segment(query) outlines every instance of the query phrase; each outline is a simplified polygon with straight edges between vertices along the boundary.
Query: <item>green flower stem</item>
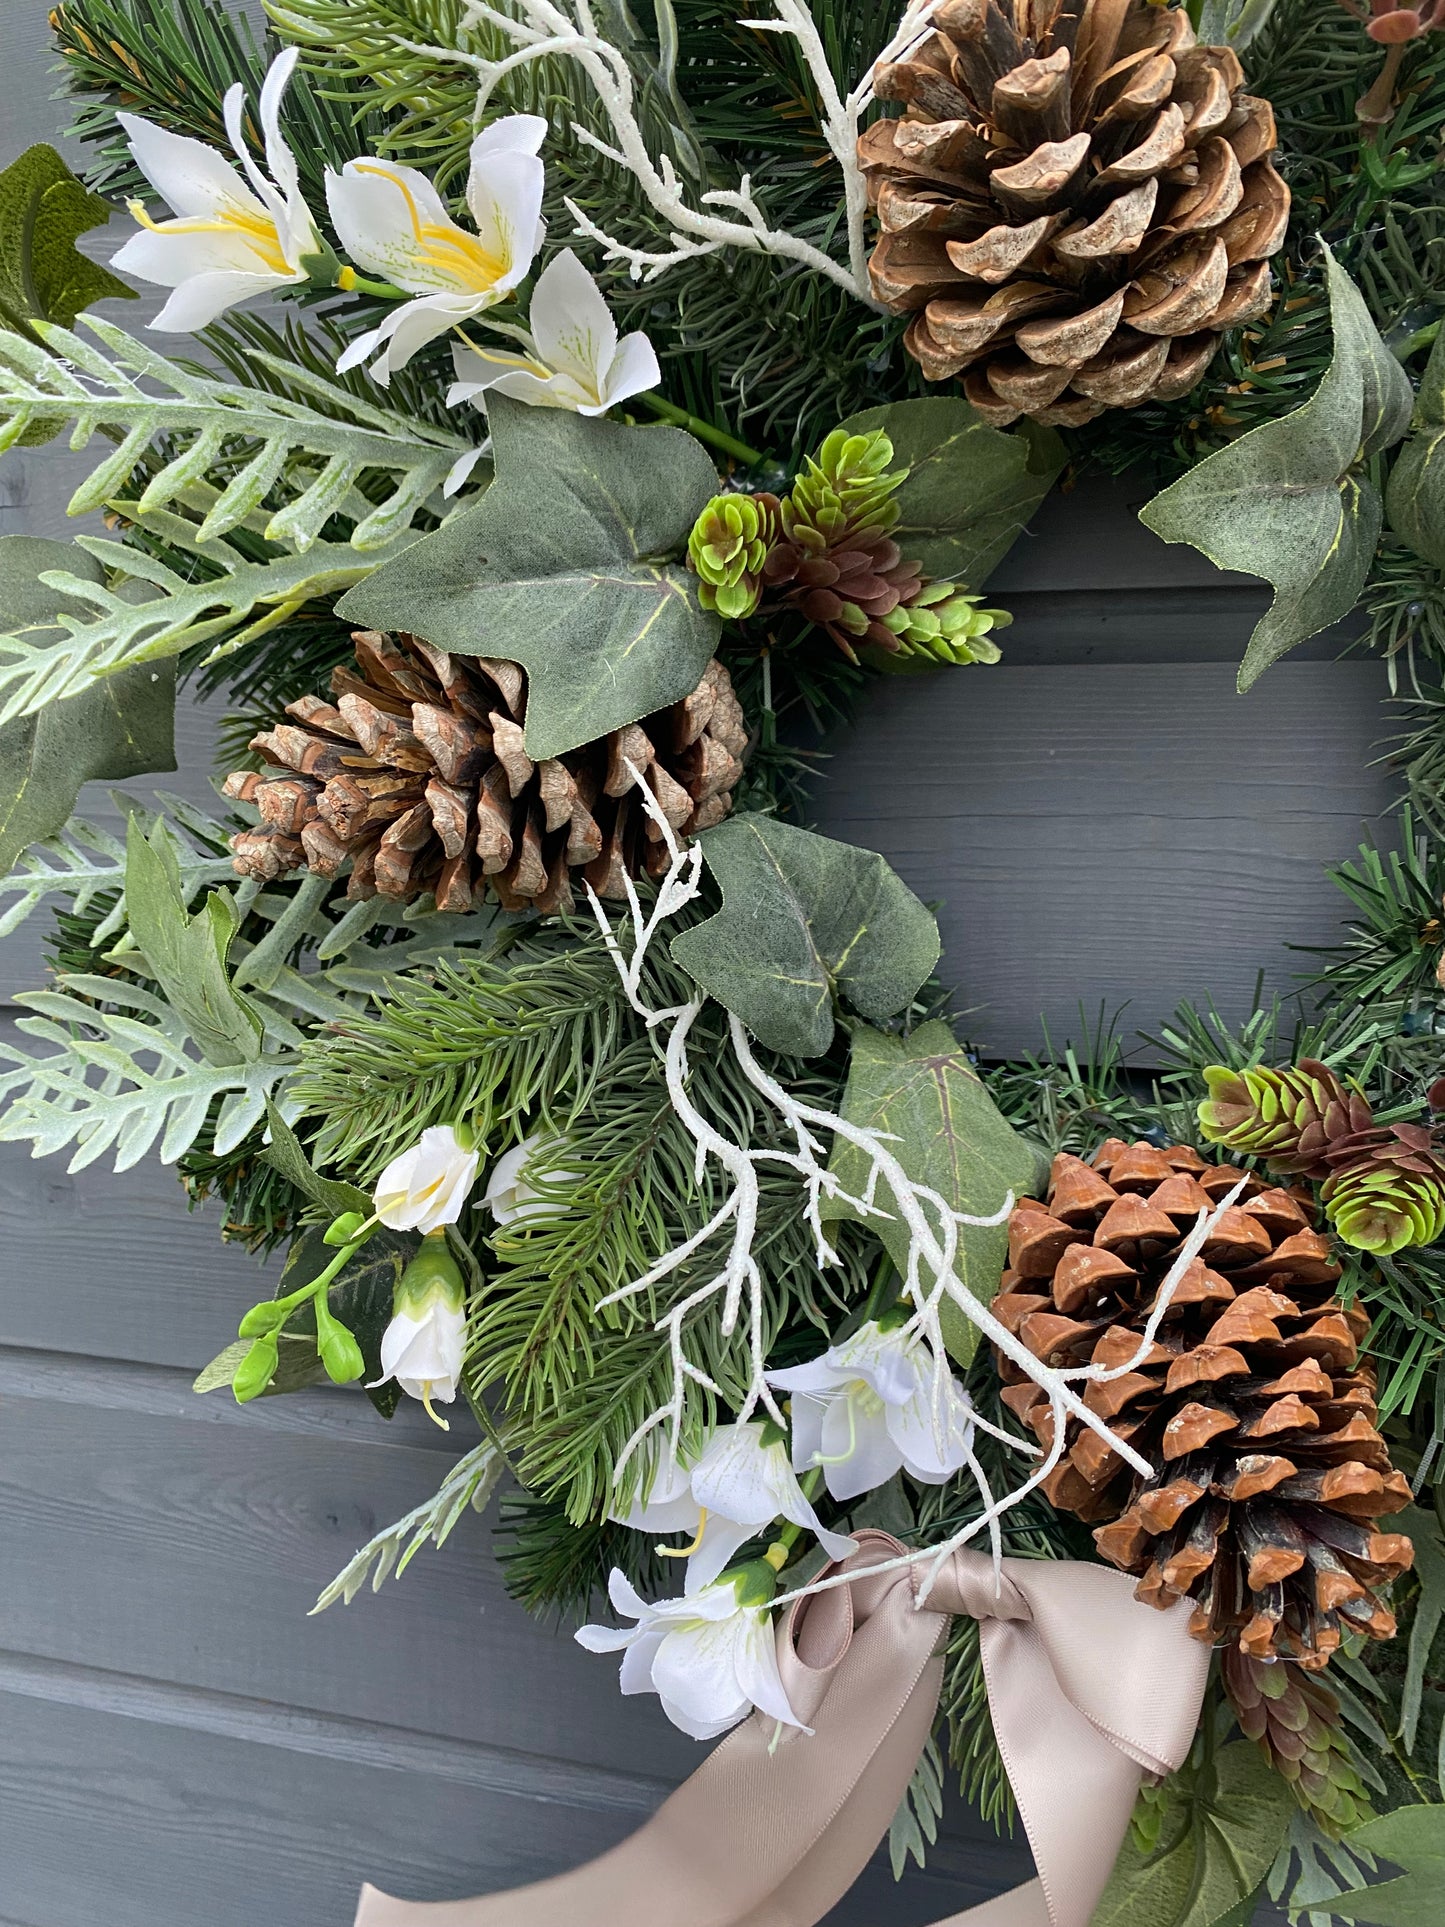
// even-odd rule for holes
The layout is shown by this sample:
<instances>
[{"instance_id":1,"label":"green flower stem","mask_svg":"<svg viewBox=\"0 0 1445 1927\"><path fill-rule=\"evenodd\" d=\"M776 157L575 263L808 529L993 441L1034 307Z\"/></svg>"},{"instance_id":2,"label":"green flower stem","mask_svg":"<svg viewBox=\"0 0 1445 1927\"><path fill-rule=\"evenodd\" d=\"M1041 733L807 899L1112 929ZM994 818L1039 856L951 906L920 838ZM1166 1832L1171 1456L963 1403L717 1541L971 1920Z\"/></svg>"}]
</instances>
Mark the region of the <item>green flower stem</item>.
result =
<instances>
[{"instance_id":1,"label":"green flower stem","mask_svg":"<svg viewBox=\"0 0 1445 1927\"><path fill-rule=\"evenodd\" d=\"M648 392L635 397L635 401L663 420L685 429L704 442L709 443L738 460L752 466L763 460L762 453L703 420L679 408L654 393Z\"/></svg>"},{"instance_id":2,"label":"green flower stem","mask_svg":"<svg viewBox=\"0 0 1445 1927\"><path fill-rule=\"evenodd\" d=\"M323 1292L366 1241L365 1235L343 1246L334 1258L314 1280L283 1297L264 1301L243 1317L238 1334L243 1337L258 1336L264 1331L279 1330L293 1311Z\"/></svg>"},{"instance_id":3,"label":"green flower stem","mask_svg":"<svg viewBox=\"0 0 1445 1927\"><path fill-rule=\"evenodd\" d=\"M354 268L342 267L336 286L344 292L355 292L389 300L407 300L413 298L408 292L388 282L364 277L356 273Z\"/></svg>"}]
</instances>

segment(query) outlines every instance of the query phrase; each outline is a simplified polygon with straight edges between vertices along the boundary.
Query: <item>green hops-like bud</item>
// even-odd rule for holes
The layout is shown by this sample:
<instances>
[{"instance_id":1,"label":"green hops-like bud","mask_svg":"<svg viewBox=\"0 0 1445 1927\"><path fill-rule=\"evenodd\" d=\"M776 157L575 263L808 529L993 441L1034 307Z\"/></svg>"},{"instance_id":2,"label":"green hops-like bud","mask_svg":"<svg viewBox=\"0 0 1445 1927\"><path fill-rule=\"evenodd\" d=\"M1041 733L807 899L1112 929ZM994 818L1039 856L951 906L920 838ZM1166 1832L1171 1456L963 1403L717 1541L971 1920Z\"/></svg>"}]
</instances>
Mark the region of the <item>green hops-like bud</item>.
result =
<instances>
[{"instance_id":1,"label":"green hops-like bud","mask_svg":"<svg viewBox=\"0 0 1445 1927\"><path fill-rule=\"evenodd\" d=\"M894 494L907 478L908 469L886 472L893 458L892 440L880 429L859 435L836 429L825 439L816 456L807 459L788 496L781 505L782 528L787 537L807 553L822 553L843 543L851 534L891 531L901 516Z\"/></svg>"},{"instance_id":2,"label":"green hops-like bud","mask_svg":"<svg viewBox=\"0 0 1445 1927\"><path fill-rule=\"evenodd\" d=\"M1013 617L1006 611L980 607L980 598L966 593L950 582L928 583L906 607L900 606L880 619L894 636L898 653L955 665L999 661L1001 651L989 637L992 629L1008 627Z\"/></svg>"},{"instance_id":3,"label":"green hops-like bud","mask_svg":"<svg viewBox=\"0 0 1445 1927\"><path fill-rule=\"evenodd\" d=\"M1216 1064L1203 1071L1210 1096L1199 1106L1198 1115L1204 1138L1241 1154L1267 1157L1280 1168L1308 1170L1330 1145L1353 1132L1368 1129L1373 1119L1366 1100L1348 1092L1331 1070L1314 1059L1303 1059L1298 1065L1277 1070L1257 1065L1238 1072Z\"/></svg>"},{"instance_id":4,"label":"green hops-like bud","mask_svg":"<svg viewBox=\"0 0 1445 1927\"><path fill-rule=\"evenodd\" d=\"M1336 1173L1324 1184L1320 1195L1330 1221L1343 1242L1378 1256L1388 1256L1404 1248L1432 1244L1445 1232L1445 1182L1438 1174L1408 1170L1378 1156Z\"/></svg>"},{"instance_id":5,"label":"green hops-like bud","mask_svg":"<svg viewBox=\"0 0 1445 1927\"><path fill-rule=\"evenodd\" d=\"M754 613L762 593L762 568L780 530L779 503L773 495L724 494L714 497L699 515L689 538L688 562L700 581L699 602L729 620L741 620Z\"/></svg>"}]
</instances>

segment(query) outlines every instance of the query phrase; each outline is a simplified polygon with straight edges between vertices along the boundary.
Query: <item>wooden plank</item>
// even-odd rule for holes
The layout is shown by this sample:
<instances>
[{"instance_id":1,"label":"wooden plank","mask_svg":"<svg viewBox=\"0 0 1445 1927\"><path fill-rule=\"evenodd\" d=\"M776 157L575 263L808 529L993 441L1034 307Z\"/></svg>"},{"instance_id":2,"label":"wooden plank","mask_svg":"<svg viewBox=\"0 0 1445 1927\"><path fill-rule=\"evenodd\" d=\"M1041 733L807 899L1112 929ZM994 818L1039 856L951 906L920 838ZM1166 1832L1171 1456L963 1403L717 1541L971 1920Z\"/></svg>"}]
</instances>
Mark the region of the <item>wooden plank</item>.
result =
<instances>
[{"instance_id":1,"label":"wooden plank","mask_svg":"<svg viewBox=\"0 0 1445 1927\"><path fill-rule=\"evenodd\" d=\"M295 1754L234 1739L5 1694L0 1722L0 1842L0 1911L29 1927L246 1927L268 1920L292 1927L343 1927L350 1919L360 1876L421 1899L502 1888L538 1878L604 1850L633 1827L636 1816L512 1800L433 1776ZM1019 1851L987 1836L939 1848L932 1873L894 1884L876 1861L826 1927L920 1927L1027 1876Z\"/></svg>"},{"instance_id":2,"label":"wooden plank","mask_svg":"<svg viewBox=\"0 0 1445 1927\"><path fill-rule=\"evenodd\" d=\"M1060 666L961 671L924 684L901 678L878 693L865 722L836 747L817 789L819 828L883 853L925 900L940 899L946 973L982 1049L999 1056L1042 1047L1044 1018L1056 1045L1080 1033L1079 1012L1127 1007L1126 1029L1153 1029L1181 999L1214 997L1229 1018L1244 1014L1261 967L1271 988L1285 991L1307 963L1283 946L1330 942L1347 906L1321 873L1326 863L1348 857L1389 806L1390 782L1369 763L1384 729L1384 668L1376 661L1278 664L1246 698L1236 697L1227 663Z\"/></svg>"}]
</instances>

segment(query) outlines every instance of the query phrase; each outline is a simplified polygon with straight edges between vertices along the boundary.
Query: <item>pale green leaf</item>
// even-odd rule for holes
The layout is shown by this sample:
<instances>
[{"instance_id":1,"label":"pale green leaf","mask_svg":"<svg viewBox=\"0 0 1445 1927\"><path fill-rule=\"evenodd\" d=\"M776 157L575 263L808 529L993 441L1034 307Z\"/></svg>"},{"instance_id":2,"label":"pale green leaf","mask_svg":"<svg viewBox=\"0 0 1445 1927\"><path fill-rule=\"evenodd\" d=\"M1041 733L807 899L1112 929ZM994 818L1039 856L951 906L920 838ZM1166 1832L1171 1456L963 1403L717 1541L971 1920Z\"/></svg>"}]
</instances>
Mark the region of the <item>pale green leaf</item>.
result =
<instances>
[{"instance_id":1,"label":"pale green leaf","mask_svg":"<svg viewBox=\"0 0 1445 1927\"><path fill-rule=\"evenodd\" d=\"M1201 45L1227 45L1239 50L1250 44L1270 21L1277 0L1204 0L1197 6L1196 35ZM1190 6L1191 18L1196 16L1196 7Z\"/></svg>"},{"instance_id":2,"label":"pale green leaf","mask_svg":"<svg viewBox=\"0 0 1445 1927\"><path fill-rule=\"evenodd\" d=\"M803 1056L821 1054L832 1040L837 999L872 1021L894 1015L909 1003L938 961L940 942L934 917L880 856L761 815L734 817L700 838L706 862L722 891L722 907L712 918L673 939L672 957L703 989L735 1014L766 1047Z\"/></svg>"},{"instance_id":3,"label":"pale green leaf","mask_svg":"<svg viewBox=\"0 0 1445 1927\"><path fill-rule=\"evenodd\" d=\"M716 472L699 442L674 428L631 428L496 397L489 404L497 476L481 502L417 544L344 597L337 611L343 620L408 631L452 652L513 658L529 672L525 747L538 760L554 757L682 699L696 686L720 633L719 619L699 607L695 577L677 564L697 515L716 488Z\"/></svg>"},{"instance_id":4,"label":"pale green leaf","mask_svg":"<svg viewBox=\"0 0 1445 1927\"><path fill-rule=\"evenodd\" d=\"M276 1370L261 1396L276 1396L324 1383L326 1375L312 1337L283 1331L278 1337L278 1361ZM192 1390L199 1394L231 1387L238 1371L252 1349L252 1340L241 1339L232 1342L205 1366L193 1382Z\"/></svg>"},{"instance_id":5,"label":"pale green leaf","mask_svg":"<svg viewBox=\"0 0 1445 1927\"><path fill-rule=\"evenodd\" d=\"M1445 1909L1445 1805L1405 1806L1371 1820L1347 1834L1345 1844L1354 1852L1370 1854L1403 1870L1399 1876L1343 1895L1330 1902L1330 1911L1348 1920L1371 1924L1375 1927L1438 1927Z\"/></svg>"},{"instance_id":6,"label":"pale green leaf","mask_svg":"<svg viewBox=\"0 0 1445 1927\"><path fill-rule=\"evenodd\" d=\"M1385 506L1389 527L1423 559L1436 568L1445 568L1445 330L1436 340L1422 377L1413 418L1414 432L1394 462L1386 487Z\"/></svg>"},{"instance_id":7,"label":"pale green leaf","mask_svg":"<svg viewBox=\"0 0 1445 1927\"><path fill-rule=\"evenodd\" d=\"M200 539L211 540L244 523L278 487L287 500L260 513L257 532L303 551L316 542L329 515L343 509L357 520L351 543L358 549L377 550L408 528L420 503L439 494L455 464L474 449L471 440L390 409L360 402L344 388L288 366L288 383L317 395L319 409L263 389L209 377L182 367L109 322L86 316L86 328L102 342L105 353L67 328L37 322L41 345L24 337L0 338L0 445L73 422L72 447L84 447L99 428L120 441L72 495L67 512L77 515L116 500L146 448L164 436L171 458L149 479L137 507L146 515L176 504L214 468L223 450L234 475L208 502ZM353 484L365 477L398 477L378 501L351 492Z\"/></svg>"},{"instance_id":8,"label":"pale green leaf","mask_svg":"<svg viewBox=\"0 0 1445 1927\"><path fill-rule=\"evenodd\" d=\"M1390 1529L1405 1533L1411 1540L1415 1554L1413 1571L1420 1588L1410 1626L1406 1671L1402 1692L1400 1731L1407 1755L1414 1753L1427 1664L1433 1643L1445 1611L1445 1542L1437 1516L1413 1505L1400 1514Z\"/></svg>"},{"instance_id":9,"label":"pale green leaf","mask_svg":"<svg viewBox=\"0 0 1445 1927\"><path fill-rule=\"evenodd\" d=\"M1140 519L1167 542L1189 542L1217 564L1267 578L1277 593L1252 635L1238 676L1241 691L1296 644L1349 613L1360 596L1378 540L1382 516L1379 495L1359 465L1401 437L1408 423L1411 400L1409 379L1381 340L1359 292L1325 249L1335 354L1313 397L1291 414L1264 424L1203 461L1147 505Z\"/></svg>"},{"instance_id":10,"label":"pale green leaf","mask_svg":"<svg viewBox=\"0 0 1445 1927\"><path fill-rule=\"evenodd\" d=\"M890 1149L911 1179L936 1191L954 1210L981 1217L999 1210L1009 1193L1027 1194L1047 1173L1042 1153L1004 1119L946 1023L934 1019L904 1037L861 1026L854 1028L848 1078L841 1113L846 1122L892 1135ZM958 1276L973 1296L987 1305L996 1294L1007 1251L1007 1225L959 1228ZM897 1219L868 1216L835 1199L823 1202L826 1217L864 1219L878 1235L901 1272L906 1269L909 1246L907 1228ZM977 1328L947 1299L942 1306L947 1349L960 1364L968 1364L977 1345ZM835 1143L830 1167L850 1194L859 1196L867 1181L867 1162L862 1152L839 1137Z\"/></svg>"},{"instance_id":11,"label":"pale green leaf","mask_svg":"<svg viewBox=\"0 0 1445 1927\"><path fill-rule=\"evenodd\" d=\"M120 778L174 768L174 664L129 668L74 697L0 726L0 875L9 871L28 847L53 837L68 820L83 782L95 778ZM40 579L43 572L75 570L92 583L101 580L100 564L71 544L12 534L0 538L0 621L41 648L64 634L57 621L60 615L80 616L80 605Z\"/></svg>"},{"instance_id":12,"label":"pale green leaf","mask_svg":"<svg viewBox=\"0 0 1445 1927\"><path fill-rule=\"evenodd\" d=\"M286 1179L312 1201L323 1207L331 1219L354 1210L370 1216L373 1201L369 1194L354 1185L324 1178L314 1171L298 1138L274 1104L268 1100L266 1110L269 1141L262 1154Z\"/></svg>"},{"instance_id":13,"label":"pale green leaf","mask_svg":"<svg viewBox=\"0 0 1445 1927\"><path fill-rule=\"evenodd\" d=\"M80 253L74 244L80 235L109 221L109 204L85 188L53 147L40 143L28 149L0 173L0 328L28 337L37 322L54 321L69 326L81 310L102 299L135 298L135 292L122 281Z\"/></svg>"},{"instance_id":14,"label":"pale green leaf","mask_svg":"<svg viewBox=\"0 0 1445 1927\"><path fill-rule=\"evenodd\" d=\"M1251 1743L1237 1741L1221 1748L1207 1767L1187 1766L1163 1784L1166 1809L1157 1844L1146 1852L1131 1829L1116 1861L1111 1880L1093 1916L1091 1927L1223 1927L1263 1882L1288 1833L1295 1806L1292 1790Z\"/></svg>"},{"instance_id":15,"label":"pale green leaf","mask_svg":"<svg viewBox=\"0 0 1445 1927\"><path fill-rule=\"evenodd\" d=\"M883 428L894 446L894 466L909 468L909 476L896 495L902 518L893 535L908 558L919 562L928 578L951 579L979 588L1026 527L1065 463L1066 451L1055 432L1030 425L1008 433L987 425L961 396L905 400L867 409L842 424L852 434Z\"/></svg>"},{"instance_id":16,"label":"pale green leaf","mask_svg":"<svg viewBox=\"0 0 1445 1927\"><path fill-rule=\"evenodd\" d=\"M219 1066L255 1063L262 1051L263 1025L259 1015L233 988L226 964L238 922L234 905L227 892L210 892L194 916L186 909L176 845L166 825L158 821L148 835L141 821L133 816L128 827L126 886L129 928L147 967L207 1060Z\"/></svg>"}]
</instances>

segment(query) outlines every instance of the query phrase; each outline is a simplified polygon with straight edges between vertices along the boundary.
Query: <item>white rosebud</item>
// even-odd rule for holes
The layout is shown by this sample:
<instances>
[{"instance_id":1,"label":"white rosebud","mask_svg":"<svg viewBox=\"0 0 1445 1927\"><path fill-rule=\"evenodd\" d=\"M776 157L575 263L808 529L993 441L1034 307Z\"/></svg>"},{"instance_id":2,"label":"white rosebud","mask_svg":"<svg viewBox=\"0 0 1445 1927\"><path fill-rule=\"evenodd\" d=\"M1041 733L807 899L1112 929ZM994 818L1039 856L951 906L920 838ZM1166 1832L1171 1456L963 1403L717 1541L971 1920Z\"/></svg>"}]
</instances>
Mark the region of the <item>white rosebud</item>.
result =
<instances>
[{"instance_id":1,"label":"white rosebud","mask_svg":"<svg viewBox=\"0 0 1445 1927\"><path fill-rule=\"evenodd\" d=\"M644 1602L619 1570L612 1571L608 1590L614 1609L638 1622L628 1629L585 1626L574 1637L590 1652L622 1651L621 1687L624 1694L658 1692L668 1719L693 1738L707 1741L737 1724L756 1708L783 1724L802 1728L788 1701L778 1669L774 1633L768 1608L773 1577L766 1567L751 1567L696 1593L651 1604Z\"/></svg>"},{"instance_id":2,"label":"white rosebud","mask_svg":"<svg viewBox=\"0 0 1445 1927\"><path fill-rule=\"evenodd\" d=\"M561 1171L541 1169L546 1154L560 1149L555 1142L534 1133L500 1158L492 1167L482 1201L500 1226L545 1215L552 1207L539 1196L536 1186L549 1184L561 1175Z\"/></svg>"},{"instance_id":3,"label":"white rosebud","mask_svg":"<svg viewBox=\"0 0 1445 1927\"><path fill-rule=\"evenodd\" d=\"M392 1315L381 1342L382 1375L373 1385L393 1380L410 1396L421 1401L438 1424L448 1429L432 1410L432 1402L453 1403L465 1360L465 1289L460 1269L447 1251L443 1232L429 1235L397 1284Z\"/></svg>"},{"instance_id":4,"label":"white rosebud","mask_svg":"<svg viewBox=\"0 0 1445 1927\"><path fill-rule=\"evenodd\" d=\"M374 1193L375 1215L390 1229L431 1232L458 1221L476 1178L480 1153L464 1146L452 1125L427 1128L416 1145L393 1160L378 1179Z\"/></svg>"},{"instance_id":5,"label":"white rosebud","mask_svg":"<svg viewBox=\"0 0 1445 1927\"><path fill-rule=\"evenodd\" d=\"M902 1468L922 1483L943 1484L966 1463L973 1443L974 1415L966 1392L950 1373L939 1386L933 1353L918 1337L868 1321L849 1338L808 1364L768 1374L768 1383L792 1394L793 1464L798 1471L822 1465L829 1493L842 1502L882 1485Z\"/></svg>"},{"instance_id":6,"label":"white rosebud","mask_svg":"<svg viewBox=\"0 0 1445 1927\"><path fill-rule=\"evenodd\" d=\"M129 208L144 229L116 252L111 265L175 291L150 326L163 331L194 332L240 301L310 279L302 260L325 251L301 192L295 158L279 130L279 106L298 56L292 47L278 56L265 77L259 103L269 180L253 159L243 131L244 93L239 82L226 92L222 111L229 140L245 174L207 144L174 133L124 111L118 115L137 165L177 217L157 223L133 200Z\"/></svg>"},{"instance_id":7,"label":"white rosebud","mask_svg":"<svg viewBox=\"0 0 1445 1927\"><path fill-rule=\"evenodd\" d=\"M497 347L452 349L457 380L447 394L448 406L479 399L488 392L501 393L533 406L566 409L588 417L600 416L616 404L659 385L662 373L649 337L639 330L619 341L617 326L595 281L570 249L560 252L537 279L529 310L530 354L519 354Z\"/></svg>"}]
</instances>

